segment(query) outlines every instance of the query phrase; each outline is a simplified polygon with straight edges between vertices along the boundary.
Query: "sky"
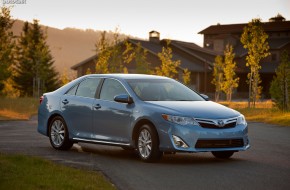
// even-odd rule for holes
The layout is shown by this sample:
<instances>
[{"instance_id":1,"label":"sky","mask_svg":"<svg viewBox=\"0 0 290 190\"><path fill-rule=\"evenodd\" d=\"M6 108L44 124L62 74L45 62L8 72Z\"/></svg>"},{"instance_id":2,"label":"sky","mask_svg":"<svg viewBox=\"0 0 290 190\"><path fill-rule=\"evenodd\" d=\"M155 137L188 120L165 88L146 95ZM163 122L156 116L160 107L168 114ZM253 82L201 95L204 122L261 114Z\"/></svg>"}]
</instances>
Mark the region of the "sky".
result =
<instances>
[{"instance_id":1,"label":"sky","mask_svg":"<svg viewBox=\"0 0 290 190\"><path fill-rule=\"evenodd\" d=\"M114 31L117 26L122 33L148 40L148 33L153 30L160 32L161 39L168 38L168 39L186 41L202 45L203 37L199 32L211 25L222 24L227 24L246 23L250 21L254 18L259 18L265 23L268 19L275 16L279 13L287 19L285 20L290 20L290 0L195 0L0 0L0 6L4 5L8 6L7 2L18 2L18 4L14 4L11 12L12 18L26 21L39 20L40 24L61 29L68 27L73 28Z\"/></svg>"}]
</instances>

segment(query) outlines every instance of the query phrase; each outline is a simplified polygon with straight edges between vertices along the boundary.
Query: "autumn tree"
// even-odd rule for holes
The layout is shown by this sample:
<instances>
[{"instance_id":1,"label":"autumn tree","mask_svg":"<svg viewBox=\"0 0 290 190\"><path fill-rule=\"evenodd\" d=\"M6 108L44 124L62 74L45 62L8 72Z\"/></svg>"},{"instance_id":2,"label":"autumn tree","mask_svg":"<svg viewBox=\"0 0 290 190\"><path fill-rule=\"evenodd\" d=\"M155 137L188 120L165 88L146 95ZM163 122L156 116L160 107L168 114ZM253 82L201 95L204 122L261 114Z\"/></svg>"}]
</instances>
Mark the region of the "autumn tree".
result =
<instances>
[{"instance_id":1,"label":"autumn tree","mask_svg":"<svg viewBox=\"0 0 290 190\"><path fill-rule=\"evenodd\" d=\"M135 57L135 53L134 48L132 44L133 43L130 43L128 39L123 42L125 47L125 49L122 53L122 58L124 62L124 63L129 64L133 61Z\"/></svg>"},{"instance_id":2,"label":"autumn tree","mask_svg":"<svg viewBox=\"0 0 290 190\"><path fill-rule=\"evenodd\" d=\"M227 101L230 102L232 97L233 90L238 87L239 78L237 77L235 72L236 68L236 64L234 61L235 54L233 53L233 49L231 45L227 45L225 50L224 53L224 62L223 71L224 75L222 85L222 89L225 93L227 97Z\"/></svg>"},{"instance_id":3,"label":"autumn tree","mask_svg":"<svg viewBox=\"0 0 290 190\"><path fill-rule=\"evenodd\" d=\"M190 84L191 78L191 73L187 68L183 70L183 74L182 79L183 77L183 83L187 85Z\"/></svg>"},{"instance_id":4,"label":"autumn tree","mask_svg":"<svg viewBox=\"0 0 290 190\"><path fill-rule=\"evenodd\" d=\"M27 22L24 23L23 30L19 39L17 47L17 63L15 68L16 74L13 78L15 82L16 86L15 86L20 92L20 96L40 96L41 93L48 91L52 91L59 87L60 83L58 79L58 74L55 70L53 64L54 62L48 46L46 42L46 36L39 25L37 20L34 20L31 25Z\"/></svg>"},{"instance_id":5,"label":"autumn tree","mask_svg":"<svg viewBox=\"0 0 290 190\"><path fill-rule=\"evenodd\" d=\"M67 70L64 70L60 77L60 85L62 86L70 82L70 80L68 76Z\"/></svg>"},{"instance_id":6,"label":"autumn tree","mask_svg":"<svg viewBox=\"0 0 290 190\"><path fill-rule=\"evenodd\" d=\"M111 53L109 50L109 46L108 41L106 38L106 31L105 31L101 33L101 39L96 43L95 48L96 46L96 51L98 55L98 57L96 63L95 73L100 74L104 74L109 73L109 61L111 54Z\"/></svg>"},{"instance_id":7,"label":"autumn tree","mask_svg":"<svg viewBox=\"0 0 290 190\"><path fill-rule=\"evenodd\" d=\"M100 74L111 73L126 73L129 71L128 70L124 65L122 54L122 44L120 39L119 38L119 31L120 30L116 29L113 35L114 35L113 41L114 42L110 43L106 36L106 31L104 31L101 35L101 39L96 43L95 48L96 46L96 51L98 55L96 62L95 72Z\"/></svg>"},{"instance_id":8,"label":"autumn tree","mask_svg":"<svg viewBox=\"0 0 290 190\"><path fill-rule=\"evenodd\" d=\"M212 84L216 85L215 86L215 101L218 102L220 97L220 94L222 91L223 76L224 74L223 70L224 66L223 61L223 57L219 55L215 57L215 59L213 71L213 77Z\"/></svg>"},{"instance_id":9,"label":"autumn tree","mask_svg":"<svg viewBox=\"0 0 290 190\"><path fill-rule=\"evenodd\" d=\"M15 46L14 36L12 31L11 29L13 25L13 21L11 18L10 13L10 9L4 6L0 8L0 94L4 87L4 82L8 80L10 78L11 74L11 66L14 62Z\"/></svg>"},{"instance_id":10,"label":"autumn tree","mask_svg":"<svg viewBox=\"0 0 290 190\"><path fill-rule=\"evenodd\" d=\"M290 109L290 93L289 95L290 87L290 64L289 53L285 50L284 50L281 56L281 62L277 69L276 70L276 75L271 83L270 92L272 99L274 99L275 103L276 103L277 107L283 111L289 111Z\"/></svg>"},{"instance_id":11,"label":"autumn tree","mask_svg":"<svg viewBox=\"0 0 290 190\"><path fill-rule=\"evenodd\" d=\"M261 60L269 55L269 46L267 41L268 37L268 36L264 31L262 25L262 23L260 19L252 19L244 29L241 38L241 44L242 42L244 48L248 50L248 54L246 58L246 66L250 68L250 73L248 73L249 92L248 107L252 106L251 105L251 104L255 107L256 100L257 101L260 97L260 93L261 95L262 88L260 85L261 81L260 79L259 70L261 69L260 62Z\"/></svg>"},{"instance_id":12,"label":"autumn tree","mask_svg":"<svg viewBox=\"0 0 290 190\"><path fill-rule=\"evenodd\" d=\"M119 38L119 30L120 29L116 28L113 34L113 42L109 49L111 52L110 60L109 69L111 73L120 73L127 72L127 67L126 69L123 63L122 54L122 47L121 41Z\"/></svg>"},{"instance_id":13,"label":"autumn tree","mask_svg":"<svg viewBox=\"0 0 290 190\"><path fill-rule=\"evenodd\" d=\"M170 45L170 40L167 40L166 42L166 46L162 48L162 52L158 53L158 56L161 61L161 63L160 67L156 67L156 74L162 76L166 76L172 78L178 78L176 77L178 74L178 70L177 70L180 64L180 60L178 60L174 61L172 58L172 50L169 45Z\"/></svg>"}]
</instances>

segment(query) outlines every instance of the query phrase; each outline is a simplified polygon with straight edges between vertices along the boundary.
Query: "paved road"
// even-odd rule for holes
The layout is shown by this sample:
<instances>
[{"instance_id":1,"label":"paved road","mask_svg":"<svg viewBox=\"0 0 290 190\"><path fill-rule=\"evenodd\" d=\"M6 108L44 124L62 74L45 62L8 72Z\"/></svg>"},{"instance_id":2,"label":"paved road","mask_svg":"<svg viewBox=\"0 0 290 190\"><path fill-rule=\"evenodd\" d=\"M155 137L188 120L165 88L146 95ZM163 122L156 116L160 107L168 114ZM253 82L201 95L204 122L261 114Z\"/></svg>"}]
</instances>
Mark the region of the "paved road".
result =
<instances>
[{"instance_id":1,"label":"paved road","mask_svg":"<svg viewBox=\"0 0 290 190\"><path fill-rule=\"evenodd\" d=\"M257 190L261 189L265 190L270 189L276 190L285 189L290 190L290 127L281 127L272 125L257 123L249 123L249 133L252 147L248 151L236 153L231 160L224 161L216 159L209 153L187 154L165 155L161 162L152 164L148 164L140 162L134 153L122 150L121 148L98 145L82 144L75 145L70 151L57 151L51 148L48 138L41 135L36 132L37 121L34 117L31 121L16 121L8 122L0 121L0 152L13 153L21 153L40 156L63 164L103 172L120 190L141 190L156 189L160 190L181 189L185 190L190 189L239 189L248 190L253 189Z\"/></svg>"}]
</instances>

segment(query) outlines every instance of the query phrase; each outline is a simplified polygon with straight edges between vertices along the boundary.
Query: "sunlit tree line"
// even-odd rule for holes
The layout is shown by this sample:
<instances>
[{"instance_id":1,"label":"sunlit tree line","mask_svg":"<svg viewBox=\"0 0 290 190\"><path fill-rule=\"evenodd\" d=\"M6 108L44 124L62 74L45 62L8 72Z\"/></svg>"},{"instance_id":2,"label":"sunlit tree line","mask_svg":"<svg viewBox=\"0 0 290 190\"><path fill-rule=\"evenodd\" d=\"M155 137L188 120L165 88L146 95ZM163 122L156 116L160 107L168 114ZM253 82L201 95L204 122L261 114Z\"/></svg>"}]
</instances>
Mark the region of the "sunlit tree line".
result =
<instances>
[{"instance_id":1,"label":"sunlit tree line","mask_svg":"<svg viewBox=\"0 0 290 190\"><path fill-rule=\"evenodd\" d=\"M170 47L170 40L167 40L165 45L162 49L157 55L161 63L161 65L157 67L154 67L148 62L147 57L148 51L145 49L143 49L140 43L135 44L131 43L128 39L121 41L118 38L118 30L115 30L113 43L109 43L109 41L106 37L106 32L104 31L101 35L101 37L95 45L97 54L98 56L96 60L95 73L129 73L128 66L131 64L135 64L133 73L146 74L154 74L162 76L166 76L172 78L179 79L179 72L182 72L182 79L180 79L183 83L188 84L190 83L190 71L187 69L181 69L180 67L181 61L173 59L172 49ZM89 69L86 73L92 73Z\"/></svg>"},{"instance_id":2,"label":"sunlit tree line","mask_svg":"<svg viewBox=\"0 0 290 190\"><path fill-rule=\"evenodd\" d=\"M15 36L12 31L13 21L10 15L10 9L6 7L1 7L0 12L0 95L9 96L38 96L45 92L54 90L69 81L68 77L64 74L60 77L53 65L54 61L46 41L47 37L46 31L41 28L38 21L34 20L32 24L25 22L19 37ZM186 68L181 68L181 61L173 59L172 50L170 46L170 40L167 40L161 51L157 55L161 64L154 68L147 59L148 55L148 51L142 47L140 43L131 43L128 39L120 40L118 29L115 29L113 40L108 40L105 30L102 34L100 38L95 45L95 50L98 56L95 63L95 73L129 73L129 68L133 63L134 73L153 74L170 77L179 80L186 84L190 84L190 80L191 72ZM268 41L267 43L268 36L263 30L261 19L253 19L244 29L240 40L244 47L248 52L246 59L246 65L250 71L248 74L249 95L248 97L249 107L255 107L256 102L260 99L262 90L260 76L259 72L261 68L261 60L270 55ZM222 93L226 94L226 101L232 101L232 95L240 82L235 72L237 67L235 61L235 55L231 45L226 45L223 55L219 55L215 59L213 70L213 78L212 82L215 86L215 100L219 101ZM285 50L281 56L281 62L276 71L276 75L271 84L270 93L278 108L284 111L290 110L290 98L289 94L290 86L290 62L289 53ZM93 73L91 70L87 70L87 74Z\"/></svg>"},{"instance_id":3,"label":"sunlit tree line","mask_svg":"<svg viewBox=\"0 0 290 190\"><path fill-rule=\"evenodd\" d=\"M46 42L46 33L41 28L37 20L34 20L32 24L25 22L20 37L16 37L11 30L14 22L11 18L10 13L10 9L6 7L1 7L0 14L0 94L8 96L39 96L44 92L54 90L61 85L58 79L58 75L53 66L54 62L48 46Z\"/></svg>"},{"instance_id":4,"label":"sunlit tree line","mask_svg":"<svg viewBox=\"0 0 290 190\"><path fill-rule=\"evenodd\" d=\"M268 35L264 32L261 20L259 19L253 19L244 29L240 40L244 47L248 52L246 58L246 65L250 71L247 76L248 78L247 82L249 86L248 107L255 107L256 102L261 98L262 89L260 76L259 72L261 68L260 61L270 55L268 40ZM234 60L235 56L233 52L233 46L227 45L224 51L224 56L220 55L215 58L213 73L213 78L212 82L215 86L215 101L219 101L222 92L226 93L226 100L230 101L235 88L237 88L239 83L239 78L235 75L236 65ZM290 66L289 53L285 50L282 54L281 62L276 71L276 75L271 84L270 93L273 100L280 109L285 111L290 109L290 98L289 94L290 86Z\"/></svg>"}]
</instances>

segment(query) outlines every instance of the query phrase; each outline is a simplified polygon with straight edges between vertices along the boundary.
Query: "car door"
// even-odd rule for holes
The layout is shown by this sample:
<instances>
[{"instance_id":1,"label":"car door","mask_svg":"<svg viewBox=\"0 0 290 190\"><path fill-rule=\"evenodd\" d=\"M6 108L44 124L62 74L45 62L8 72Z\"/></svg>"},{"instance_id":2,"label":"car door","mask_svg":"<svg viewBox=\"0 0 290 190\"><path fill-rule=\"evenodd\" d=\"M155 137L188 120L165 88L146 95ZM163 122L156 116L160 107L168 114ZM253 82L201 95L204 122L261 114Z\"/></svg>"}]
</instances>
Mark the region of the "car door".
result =
<instances>
[{"instance_id":1,"label":"car door","mask_svg":"<svg viewBox=\"0 0 290 190\"><path fill-rule=\"evenodd\" d=\"M93 122L92 118L93 114L93 108L92 108L95 98L96 91L100 83L101 79L97 78L88 78L75 86L64 95L61 100L61 104L63 116L67 124L69 131L74 137L85 138L92 138L92 126Z\"/></svg>"},{"instance_id":2,"label":"car door","mask_svg":"<svg viewBox=\"0 0 290 190\"><path fill-rule=\"evenodd\" d=\"M108 78L104 80L100 93L99 98L95 100L94 107L93 118L94 138L106 141L112 142L116 142L129 143L130 139L131 130L130 130L132 118L132 111L134 108L134 104L120 103L114 101L115 95L128 94L124 86L117 80Z\"/></svg>"}]
</instances>

